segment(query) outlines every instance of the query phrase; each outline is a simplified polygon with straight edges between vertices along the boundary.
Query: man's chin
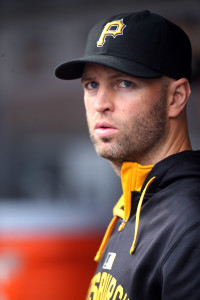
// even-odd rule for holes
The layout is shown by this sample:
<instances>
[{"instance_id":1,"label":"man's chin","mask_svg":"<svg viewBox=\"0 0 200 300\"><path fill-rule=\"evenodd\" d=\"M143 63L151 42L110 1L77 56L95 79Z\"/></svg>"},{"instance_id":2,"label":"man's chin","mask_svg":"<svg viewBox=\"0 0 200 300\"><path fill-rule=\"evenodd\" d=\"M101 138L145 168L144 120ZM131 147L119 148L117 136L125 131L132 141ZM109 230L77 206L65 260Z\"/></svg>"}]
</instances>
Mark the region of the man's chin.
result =
<instances>
[{"instance_id":1,"label":"man's chin","mask_svg":"<svg viewBox=\"0 0 200 300\"><path fill-rule=\"evenodd\" d=\"M119 160L121 161L120 155L121 157L120 153L117 152L113 144L106 142L108 143L101 145L103 144L96 146L98 145L95 145L95 149L97 153L100 157L104 158L112 162L118 161Z\"/></svg>"},{"instance_id":2,"label":"man's chin","mask_svg":"<svg viewBox=\"0 0 200 300\"><path fill-rule=\"evenodd\" d=\"M121 151L122 153L123 151L116 141L113 140L112 137L102 137L104 138L97 139L92 138L92 141L94 145L96 151L98 155L102 157L111 161L114 161L119 159L121 155Z\"/></svg>"},{"instance_id":3,"label":"man's chin","mask_svg":"<svg viewBox=\"0 0 200 300\"><path fill-rule=\"evenodd\" d=\"M107 158L111 156L112 156L112 151L111 146L106 145L106 147L101 145L102 146L95 146L95 149L98 155L102 157Z\"/></svg>"},{"instance_id":4,"label":"man's chin","mask_svg":"<svg viewBox=\"0 0 200 300\"><path fill-rule=\"evenodd\" d=\"M109 151L109 148L110 150L112 146L111 143L111 138L108 137L98 138L91 137L91 139L97 153L103 152L105 151Z\"/></svg>"}]
</instances>

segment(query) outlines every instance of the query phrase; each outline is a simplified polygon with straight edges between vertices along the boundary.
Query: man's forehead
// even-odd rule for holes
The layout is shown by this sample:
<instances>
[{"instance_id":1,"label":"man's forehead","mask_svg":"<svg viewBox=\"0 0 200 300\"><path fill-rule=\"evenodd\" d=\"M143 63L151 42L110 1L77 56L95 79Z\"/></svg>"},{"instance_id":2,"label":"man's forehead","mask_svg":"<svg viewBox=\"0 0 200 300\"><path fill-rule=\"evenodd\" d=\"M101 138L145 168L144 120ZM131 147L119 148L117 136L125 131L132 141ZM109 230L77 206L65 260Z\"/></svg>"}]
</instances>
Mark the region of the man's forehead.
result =
<instances>
[{"instance_id":1,"label":"man's forehead","mask_svg":"<svg viewBox=\"0 0 200 300\"><path fill-rule=\"evenodd\" d=\"M104 74L108 77L117 77L124 76L132 78L136 78L130 75L119 71L114 69L107 66L101 65L103 64L89 63L85 63L85 64L83 72L82 79L85 77L90 76L96 76Z\"/></svg>"}]
</instances>

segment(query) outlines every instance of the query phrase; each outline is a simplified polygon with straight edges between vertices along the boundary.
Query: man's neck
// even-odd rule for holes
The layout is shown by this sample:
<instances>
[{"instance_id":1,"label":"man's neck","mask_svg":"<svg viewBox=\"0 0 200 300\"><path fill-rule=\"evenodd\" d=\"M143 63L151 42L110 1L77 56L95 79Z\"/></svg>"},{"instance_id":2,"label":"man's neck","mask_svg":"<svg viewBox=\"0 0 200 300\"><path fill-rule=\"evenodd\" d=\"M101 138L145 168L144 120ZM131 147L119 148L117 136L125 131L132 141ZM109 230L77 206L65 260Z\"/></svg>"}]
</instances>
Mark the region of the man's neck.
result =
<instances>
[{"instance_id":1,"label":"man's neck","mask_svg":"<svg viewBox=\"0 0 200 300\"><path fill-rule=\"evenodd\" d=\"M179 142L175 143L169 143L162 149L160 149L154 150L144 156L139 156L135 161L131 161L138 163L143 166L154 165L167 157L180 152L192 149L188 134L184 135L186 136L180 134L178 138ZM123 163L124 162L114 161L110 161L111 164L114 170L119 177L121 176L121 170ZM126 160L129 161L131 160Z\"/></svg>"}]
</instances>

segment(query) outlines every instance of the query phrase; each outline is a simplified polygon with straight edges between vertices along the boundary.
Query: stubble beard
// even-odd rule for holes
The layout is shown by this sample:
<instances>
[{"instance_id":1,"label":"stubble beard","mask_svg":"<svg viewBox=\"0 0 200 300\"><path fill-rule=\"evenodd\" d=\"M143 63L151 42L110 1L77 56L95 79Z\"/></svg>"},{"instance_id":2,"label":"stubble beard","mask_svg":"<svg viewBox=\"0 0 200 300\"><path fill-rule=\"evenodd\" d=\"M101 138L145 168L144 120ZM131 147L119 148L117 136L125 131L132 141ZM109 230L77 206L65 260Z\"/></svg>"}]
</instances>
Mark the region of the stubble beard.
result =
<instances>
[{"instance_id":1,"label":"stubble beard","mask_svg":"<svg viewBox=\"0 0 200 300\"><path fill-rule=\"evenodd\" d=\"M89 122L88 125L91 139L94 145L96 151L98 155L108 160L112 163L117 165L121 165L125 161L129 161L141 163L148 161L153 154L160 146L163 142L165 138L166 134L166 103L165 96L161 95L160 99L156 102L150 111L144 112L138 116L134 116L129 122L128 124L126 123L115 122L115 126L120 129L120 133L113 136L100 138L95 136L92 131Z\"/></svg>"}]
</instances>

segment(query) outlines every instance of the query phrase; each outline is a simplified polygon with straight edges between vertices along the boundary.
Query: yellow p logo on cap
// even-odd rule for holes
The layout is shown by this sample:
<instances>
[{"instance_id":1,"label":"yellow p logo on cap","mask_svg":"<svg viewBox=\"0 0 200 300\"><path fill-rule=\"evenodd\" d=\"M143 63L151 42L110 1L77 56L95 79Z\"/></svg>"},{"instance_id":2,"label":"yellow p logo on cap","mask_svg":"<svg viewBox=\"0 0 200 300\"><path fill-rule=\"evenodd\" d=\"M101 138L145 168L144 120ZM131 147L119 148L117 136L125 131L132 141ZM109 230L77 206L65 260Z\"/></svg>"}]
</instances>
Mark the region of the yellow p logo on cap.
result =
<instances>
[{"instance_id":1,"label":"yellow p logo on cap","mask_svg":"<svg viewBox=\"0 0 200 300\"><path fill-rule=\"evenodd\" d=\"M123 18L122 20L118 20L110 22L107 23L104 28L98 41L97 40L97 45L98 47L102 47L104 45L106 38L106 37L110 35L114 37L114 38L119 35L123 35L123 31L126 26L127 25L123 24ZM116 27L116 29L115 30L111 30L111 27Z\"/></svg>"}]
</instances>

